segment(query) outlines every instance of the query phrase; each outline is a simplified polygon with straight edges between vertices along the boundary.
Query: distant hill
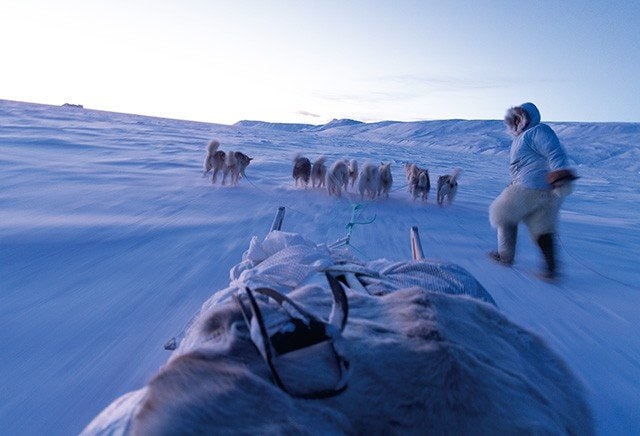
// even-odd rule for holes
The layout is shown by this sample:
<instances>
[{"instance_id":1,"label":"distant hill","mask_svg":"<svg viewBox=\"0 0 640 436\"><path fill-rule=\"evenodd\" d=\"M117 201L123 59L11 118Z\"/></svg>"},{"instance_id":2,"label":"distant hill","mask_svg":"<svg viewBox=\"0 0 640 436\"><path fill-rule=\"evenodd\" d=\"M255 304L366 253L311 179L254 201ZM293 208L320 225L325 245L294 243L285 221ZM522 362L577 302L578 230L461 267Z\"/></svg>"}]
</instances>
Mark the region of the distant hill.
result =
<instances>
[{"instance_id":1,"label":"distant hill","mask_svg":"<svg viewBox=\"0 0 640 436\"><path fill-rule=\"evenodd\" d=\"M351 127L365 124L363 122L351 119L334 119L327 123L322 125L316 125L300 123L279 123L259 121L249 120L241 120L233 125L237 127L260 128L293 132L300 131L304 131L309 132L329 130L330 129L344 127Z\"/></svg>"},{"instance_id":2,"label":"distant hill","mask_svg":"<svg viewBox=\"0 0 640 436\"><path fill-rule=\"evenodd\" d=\"M242 120L232 125L236 127L251 128L259 128L273 130L279 130L283 131L292 132L302 131L314 126L310 124L284 123L279 123L259 121L247 120Z\"/></svg>"}]
</instances>

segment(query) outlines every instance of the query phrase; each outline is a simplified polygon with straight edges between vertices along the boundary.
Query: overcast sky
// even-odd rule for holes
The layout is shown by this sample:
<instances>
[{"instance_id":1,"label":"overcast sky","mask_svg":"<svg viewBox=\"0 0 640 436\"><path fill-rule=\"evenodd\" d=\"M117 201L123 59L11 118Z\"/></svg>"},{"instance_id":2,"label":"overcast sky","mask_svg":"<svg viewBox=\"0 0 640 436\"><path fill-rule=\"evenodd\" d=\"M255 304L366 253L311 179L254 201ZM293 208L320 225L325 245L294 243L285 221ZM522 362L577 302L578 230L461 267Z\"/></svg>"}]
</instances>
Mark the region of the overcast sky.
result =
<instances>
[{"instance_id":1,"label":"overcast sky","mask_svg":"<svg viewBox=\"0 0 640 436\"><path fill-rule=\"evenodd\" d=\"M243 119L320 124L335 118L354 118L362 121L444 119L501 119L507 107L531 100L538 105L546 121L640 121L640 1L521 1L483 0L474 1L346 0L103 0L1 0L0 5L0 98L57 105L69 102L96 109L229 124Z\"/></svg>"}]
</instances>

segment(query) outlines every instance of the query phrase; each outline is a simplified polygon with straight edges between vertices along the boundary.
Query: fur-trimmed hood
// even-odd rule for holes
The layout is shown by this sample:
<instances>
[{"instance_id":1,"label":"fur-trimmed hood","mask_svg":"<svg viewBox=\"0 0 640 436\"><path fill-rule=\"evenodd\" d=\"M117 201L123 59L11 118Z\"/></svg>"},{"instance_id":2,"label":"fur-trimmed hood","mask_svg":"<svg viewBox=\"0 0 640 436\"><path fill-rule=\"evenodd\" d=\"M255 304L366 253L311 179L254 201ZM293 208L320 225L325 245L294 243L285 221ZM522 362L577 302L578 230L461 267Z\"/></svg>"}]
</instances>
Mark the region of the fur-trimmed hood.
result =
<instances>
[{"instance_id":1,"label":"fur-trimmed hood","mask_svg":"<svg viewBox=\"0 0 640 436\"><path fill-rule=\"evenodd\" d=\"M529 124L527 125L527 129L533 127L540 123L541 119L540 113L537 107L531 102L528 102L521 105L520 107L528 114L529 118Z\"/></svg>"},{"instance_id":2,"label":"fur-trimmed hood","mask_svg":"<svg viewBox=\"0 0 640 436\"><path fill-rule=\"evenodd\" d=\"M541 120L540 112L536 106L531 101L518 106L508 109L505 115L504 121L508 128L513 134L517 135L539 124Z\"/></svg>"}]
</instances>

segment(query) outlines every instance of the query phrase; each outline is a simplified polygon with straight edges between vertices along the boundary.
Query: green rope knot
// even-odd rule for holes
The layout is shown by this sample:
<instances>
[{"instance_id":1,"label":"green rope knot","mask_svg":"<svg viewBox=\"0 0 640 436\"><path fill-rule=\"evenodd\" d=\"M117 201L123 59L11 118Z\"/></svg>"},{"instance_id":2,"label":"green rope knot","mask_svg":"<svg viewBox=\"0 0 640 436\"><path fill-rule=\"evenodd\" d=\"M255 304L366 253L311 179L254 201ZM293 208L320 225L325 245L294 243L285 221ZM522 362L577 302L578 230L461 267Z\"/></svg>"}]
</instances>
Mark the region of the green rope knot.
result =
<instances>
[{"instance_id":1,"label":"green rope knot","mask_svg":"<svg viewBox=\"0 0 640 436\"><path fill-rule=\"evenodd\" d=\"M345 245L351 246L350 241L352 232L355 225L364 225L373 223L377 217L376 213L370 220L364 221L355 221L359 214L364 210L365 206L358 204L352 204L352 215L350 220L345 227L347 231L347 235L343 238L337 241L331 245L331 248L334 248Z\"/></svg>"}]
</instances>

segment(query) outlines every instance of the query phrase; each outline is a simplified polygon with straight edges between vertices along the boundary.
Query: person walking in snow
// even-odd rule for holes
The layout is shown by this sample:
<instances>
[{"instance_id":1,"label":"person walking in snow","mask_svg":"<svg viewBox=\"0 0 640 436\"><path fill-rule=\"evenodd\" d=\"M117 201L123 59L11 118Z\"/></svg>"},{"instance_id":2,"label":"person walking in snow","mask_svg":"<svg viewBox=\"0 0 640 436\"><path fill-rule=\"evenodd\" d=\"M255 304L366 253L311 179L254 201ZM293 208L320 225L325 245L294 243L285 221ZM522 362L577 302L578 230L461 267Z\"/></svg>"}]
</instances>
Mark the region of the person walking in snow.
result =
<instances>
[{"instance_id":1,"label":"person walking in snow","mask_svg":"<svg viewBox=\"0 0 640 436\"><path fill-rule=\"evenodd\" d=\"M501 264L509 266L514 262L518 225L521 221L526 225L532 238L540 249L546 264L541 274L544 279L553 279L557 277L557 268L554 244L558 214L564 197L571 192L572 183L577 177L569 165L566 153L553 129L546 124L540 122L541 118L538 108L532 103L528 102L508 110L504 120L509 130L514 136L510 151L509 167L511 182L491 204L489 210L490 224L497 229L498 250L489 252L490 257Z\"/></svg>"}]
</instances>

